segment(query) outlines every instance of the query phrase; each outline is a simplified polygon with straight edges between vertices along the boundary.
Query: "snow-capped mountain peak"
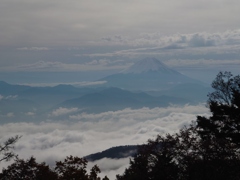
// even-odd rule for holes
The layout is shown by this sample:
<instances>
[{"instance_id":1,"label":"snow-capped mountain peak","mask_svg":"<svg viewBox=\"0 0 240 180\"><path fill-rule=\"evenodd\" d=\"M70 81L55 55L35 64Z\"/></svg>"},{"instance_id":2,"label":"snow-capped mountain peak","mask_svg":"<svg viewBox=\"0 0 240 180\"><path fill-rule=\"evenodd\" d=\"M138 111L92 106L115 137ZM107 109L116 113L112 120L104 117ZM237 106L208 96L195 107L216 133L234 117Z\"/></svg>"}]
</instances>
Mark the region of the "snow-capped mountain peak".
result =
<instances>
[{"instance_id":1,"label":"snow-capped mountain peak","mask_svg":"<svg viewBox=\"0 0 240 180\"><path fill-rule=\"evenodd\" d=\"M122 71L121 73L128 74L128 73L132 73L136 74L149 72L154 71L158 71L171 73L175 73L177 72L171 69L161 62L155 58L146 58L140 61L139 61L128 68Z\"/></svg>"},{"instance_id":2,"label":"snow-capped mountain peak","mask_svg":"<svg viewBox=\"0 0 240 180\"><path fill-rule=\"evenodd\" d=\"M190 78L170 68L163 63L158 60L154 58L146 58L144 59L139 61L133 65L121 72L107 76L99 80L100 81L106 81L105 86L112 87L117 87L125 89L138 90L160 90L167 89L174 86L181 84L188 83L193 83L200 84L202 83L198 81Z\"/></svg>"}]
</instances>

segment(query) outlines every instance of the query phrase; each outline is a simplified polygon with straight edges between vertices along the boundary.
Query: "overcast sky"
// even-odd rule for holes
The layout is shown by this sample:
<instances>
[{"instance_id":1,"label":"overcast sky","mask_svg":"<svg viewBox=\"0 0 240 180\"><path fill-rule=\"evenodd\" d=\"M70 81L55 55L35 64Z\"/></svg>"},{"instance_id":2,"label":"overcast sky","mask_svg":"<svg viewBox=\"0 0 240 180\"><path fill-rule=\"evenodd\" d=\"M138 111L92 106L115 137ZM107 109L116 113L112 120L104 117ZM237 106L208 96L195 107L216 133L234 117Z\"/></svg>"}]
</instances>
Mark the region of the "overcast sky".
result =
<instances>
[{"instance_id":1,"label":"overcast sky","mask_svg":"<svg viewBox=\"0 0 240 180\"><path fill-rule=\"evenodd\" d=\"M240 0L234 0L0 0L0 79L12 83L73 83L97 80L106 75L118 72L128 67L137 61L147 57L156 57L170 67L192 77L207 82L211 82L219 70L229 70L236 74L240 74ZM191 106L148 109L131 110L127 109L115 112L109 112L98 114L84 114L72 115L78 109L58 109L49 114L50 122L43 120L41 124L29 123L11 123L0 126L0 137L16 134L23 135L16 148L17 153L24 158L34 155L39 160L53 162L70 154L81 156L100 151L113 146L131 144L140 144L160 133L172 132L177 130L195 119L196 115L209 113L205 107L201 106ZM106 167L107 171L117 163L113 173L122 172L128 163L128 159L118 162L103 163L102 168ZM60 119L66 114L70 115L67 120L73 123L58 122L51 122L51 119ZM35 112L29 112L29 116L33 116Z\"/></svg>"},{"instance_id":2,"label":"overcast sky","mask_svg":"<svg viewBox=\"0 0 240 180\"><path fill-rule=\"evenodd\" d=\"M157 58L173 68L183 73L201 78L201 72L207 71L212 75L221 70L230 70L234 72L238 72L240 61L239 49L240 45L240 0L169 0L92 0L82 1L70 0L66 1L60 0L49 1L45 0L1 0L0 13L0 60L0 79L13 81L25 82L21 78L33 82L41 79L42 72L56 72L60 73L65 72L78 73L82 80L94 80L98 77L117 72L129 66L136 61L148 56ZM31 74L35 73L36 79L29 80L25 78ZM71 74L65 81L76 81ZM42 82L46 81L42 77Z\"/></svg>"}]
</instances>

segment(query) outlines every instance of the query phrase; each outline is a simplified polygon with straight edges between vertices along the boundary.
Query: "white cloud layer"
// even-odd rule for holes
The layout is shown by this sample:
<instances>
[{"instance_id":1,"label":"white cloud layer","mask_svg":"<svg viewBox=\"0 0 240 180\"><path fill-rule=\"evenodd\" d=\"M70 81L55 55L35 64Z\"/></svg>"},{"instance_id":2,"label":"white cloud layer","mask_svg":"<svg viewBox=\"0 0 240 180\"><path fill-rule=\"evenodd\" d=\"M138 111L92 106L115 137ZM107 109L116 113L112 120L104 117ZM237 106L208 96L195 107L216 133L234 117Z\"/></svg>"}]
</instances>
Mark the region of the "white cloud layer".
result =
<instances>
[{"instance_id":1,"label":"white cloud layer","mask_svg":"<svg viewBox=\"0 0 240 180\"><path fill-rule=\"evenodd\" d=\"M53 165L56 160L60 160L64 158L68 155L80 156L81 157L89 154L98 152L114 146L123 145L143 144L150 138L155 138L157 134L173 133L174 132L196 119L196 115L207 115L208 111L204 105L193 106L188 105L181 107L175 106L164 108L144 108L136 110L126 109L114 112L108 112L97 114L87 114L71 115L71 113L76 113L77 109L67 109L61 108L53 112L59 117L68 114L69 118L64 121L60 121L58 122L49 120L38 123L29 123L25 122L2 124L0 127L0 134L1 140L5 140L6 138L17 134L22 136L22 137L17 144L15 150L20 158L27 158L32 155L36 157L38 161L45 161L51 165ZM107 174L113 178L117 173L122 173L128 164L128 159L116 160L111 160L105 159L97 162L102 170L103 174Z\"/></svg>"},{"instance_id":2,"label":"white cloud layer","mask_svg":"<svg viewBox=\"0 0 240 180\"><path fill-rule=\"evenodd\" d=\"M79 111L79 109L77 108L67 108L59 107L59 108L53 111L52 112L50 115L50 116L54 116L55 117L64 115L75 112Z\"/></svg>"}]
</instances>

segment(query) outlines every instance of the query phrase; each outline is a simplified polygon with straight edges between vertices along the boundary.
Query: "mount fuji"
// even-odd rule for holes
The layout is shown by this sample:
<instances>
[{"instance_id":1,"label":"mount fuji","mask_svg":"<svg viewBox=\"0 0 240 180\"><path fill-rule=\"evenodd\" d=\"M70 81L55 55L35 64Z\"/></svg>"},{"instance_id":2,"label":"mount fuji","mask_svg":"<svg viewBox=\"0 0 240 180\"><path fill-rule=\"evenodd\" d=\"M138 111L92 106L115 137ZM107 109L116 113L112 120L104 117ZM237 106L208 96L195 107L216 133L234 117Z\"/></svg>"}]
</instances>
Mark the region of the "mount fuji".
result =
<instances>
[{"instance_id":1,"label":"mount fuji","mask_svg":"<svg viewBox=\"0 0 240 180\"><path fill-rule=\"evenodd\" d=\"M128 74L132 74L130 73L137 74L153 72L159 72L171 74L180 74L172 69L171 69L161 62L155 58L146 58L140 61L139 61L128 68L122 71L121 73Z\"/></svg>"},{"instance_id":2,"label":"mount fuji","mask_svg":"<svg viewBox=\"0 0 240 180\"><path fill-rule=\"evenodd\" d=\"M155 58L146 58L139 61L128 68L124 70L119 73L108 76L101 79L99 80L104 81L106 81L105 86L110 87L115 87L132 90L148 90L146 91L153 90L165 90L175 86L187 83L196 84L203 84L203 83L197 80L188 77L180 73L173 69L172 69L160 61Z\"/></svg>"}]
</instances>

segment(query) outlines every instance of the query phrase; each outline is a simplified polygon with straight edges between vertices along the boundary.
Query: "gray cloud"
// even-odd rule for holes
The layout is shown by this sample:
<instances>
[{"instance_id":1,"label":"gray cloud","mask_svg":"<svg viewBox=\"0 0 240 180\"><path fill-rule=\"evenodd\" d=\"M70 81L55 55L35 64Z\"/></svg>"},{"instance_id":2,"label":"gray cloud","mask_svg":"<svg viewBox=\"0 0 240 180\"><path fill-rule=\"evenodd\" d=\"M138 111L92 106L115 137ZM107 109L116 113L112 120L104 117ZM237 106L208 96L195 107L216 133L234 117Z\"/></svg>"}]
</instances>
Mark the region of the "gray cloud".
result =
<instances>
[{"instance_id":1,"label":"gray cloud","mask_svg":"<svg viewBox=\"0 0 240 180\"><path fill-rule=\"evenodd\" d=\"M18 97L18 95L12 95L4 96L0 94L0 101L5 99L6 100L16 100Z\"/></svg>"},{"instance_id":2,"label":"gray cloud","mask_svg":"<svg viewBox=\"0 0 240 180\"><path fill-rule=\"evenodd\" d=\"M13 66L6 68L1 68L5 71L16 72L26 72L24 71L31 72L68 72L90 71L94 71L98 70L99 71L104 70L121 69L126 67L126 64L122 65L118 63L110 61L111 60L93 60L93 61L85 63L78 64L70 63L64 63L56 61L52 62L43 61L39 61L35 63L29 64L25 64L18 66Z\"/></svg>"},{"instance_id":3,"label":"gray cloud","mask_svg":"<svg viewBox=\"0 0 240 180\"><path fill-rule=\"evenodd\" d=\"M22 48L17 48L17 50L30 51L46 51L50 49L46 47L20 47Z\"/></svg>"},{"instance_id":4,"label":"gray cloud","mask_svg":"<svg viewBox=\"0 0 240 180\"><path fill-rule=\"evenodd\" d=\"M6 117L10 118L15 117L14 113L12 112L10 112L6 114Z\"/></svg>"},{"instance_id":5,"label":"gray cloud","mask_svg":"<svg viewBox=\"0 0 240 180\"><path fill-rule=\"evenodd\" d=\"M200 68L211 66L219 69L218 67L222 68L227 64L230 66L235 67L239 60L240 35L240 31L238 28L237 30L227 31L219 33L206 33L180 34L175 34L168 36L164 36L159 33L147 34L143 34L137 37L132 37L120 38L126 40L124 41L120 40L114 36L113 38L110 37L103 41L103 45L127 45L129 48L125 50L119 50L111 52L103 53L97 53L83 54L83 56L94 58L112 58L116 57L124 59L140 59L144 57L154 56L161 60L166 61L166 64L173 65L170 61L179 60L179 64L189 59L189 63L185 63L184 66L189 68L193 67L190 65L196 64L201 61L201 66L197 66Z\"/></svg>"},{"instance_id":6,"label":"gray cloud","mask_svg":"<svg viewBox=\"0 0 240 180\"><path fill-rule=\"evenodd\" d=\"M4 98L4 99L13 100L17 98L19 96L17 95L10 95L5 97Z\"/></svg>"},{"instance_id":7,"label":"gray cloud","mask_svg":"<svg viewBox=\"0 0 240 180\"><path fill-rule=\"evenodd\" d=\"M25 113L27 116L34 116L35 114L35 112L29 112Z\"/></svg>"},{"instance_id":8,"label":"gray cloud","mask_svg":"<svg viewBox=\"0 0 240 180\"><path fill-rule=\"evenodd\" d=\"M55 117L64 115L79 111L79 109L77 108L66 108L60 107L57 109L52 111L52 114L51 112L50 116L54 116Z\"/></svg>"},{"instance_id":9,"label":"gray cloud","mask_svg":"<svg viewBox=\"0 0 240 180\"><path fill-rule=\"evenodd\" d=\"M194 60L190 59L173 59L168 61L167 60L167 64L172 67L179 69L183 68L194 69L201 69L205 68L205 69L217 67L227 68L228 67L240 66L240 61L238 60L223 60L205 59L198 59Z\"/></svg>"},{"instance_id":10,"label":"gray cloud","mask_svg":"<svg viewBox=\"0 0 240 180\"><path fill-rule=\"evenodd\" d=\"M159 33L144 33L137 35L139 36L131 37L124 37L120 35L116 36L102 38L102 42L105 42L105 45L110 44L120 45L139 46L156 46L168 48L173 48L175 45L175 48L198 47L212 46L223 45L230 45L239 44L240 42L240 29L235 29L237 30L225 31L226 32L213 33L201 32L197 33L181 34L179 33L166 36L166 35Z\"/></svg>"},{"instance_id":11,"label":"gray cloud","mask_svg":"<svg viewBox=\"0 0 240 180\"><path fill-rule=\"evenodd\" d=\"M23 47L21 51L19 50L10 53L2 52L7 55L1 59L9 59L9 61L2 61L3 64L0 68L1 72L84 72L97 71L101 72L106 71L113 71L118 72L132 65L135 61L149 56L154 57L166 62L166 64L173 65L170 61L179 60L179 64L187 60L191 63L184 63L186 68L191 69L193 64L196 64L201 61L199 68L203 69L209 66L221 69L227 64L234 69L239 58L240 36L240 30L238 29L215 33L200 32L194 33L174 33L171 35L166 35L162 33L137 33L133 36L125 35L114 35L103 38L99 41L95 40L91 41L91 45L88 45L84 48L79 47L73 48L66 47L58 49L57 47L53 48L47 48L44 46L29 46ZM16 57L20 57L21 61L17 60ZM42 56L44 60L40 60Z\"/></svg>"},{"instance_id":12,"label":"gray cloud","mask_svg":"<svg viewBox=\"0 0 240 180\"><path fill-rule=\"evenodd\" d=\"M1 24L2 24L0 34L1 40L1 44L8 45L19 45L26 47L64 46L75 46L81 44L90 44L98 38L105 37L104 40L118 39L120 41L125 41L124 36L133 36L137 34L161 31L161 34L176 33L176 30L182 33L196 32L197 30L204 31L223 31L227 28L234 29L238 27L239 21L238 14L239 1L233 0L222 0L221 2L214 0L210 2L199 0L194 1L184 0L180 2L176 0L167 2L165 1L154 0L147 4L144 0L136 1L114 1L109 0L99 3L94 0L84 1L75 1L71 0L67 2L61 0L50 2L45 0L32 2L26 0L19 2L15 0L11 1L3 0L0 10Z\"/></svg>"}]
</instances>

